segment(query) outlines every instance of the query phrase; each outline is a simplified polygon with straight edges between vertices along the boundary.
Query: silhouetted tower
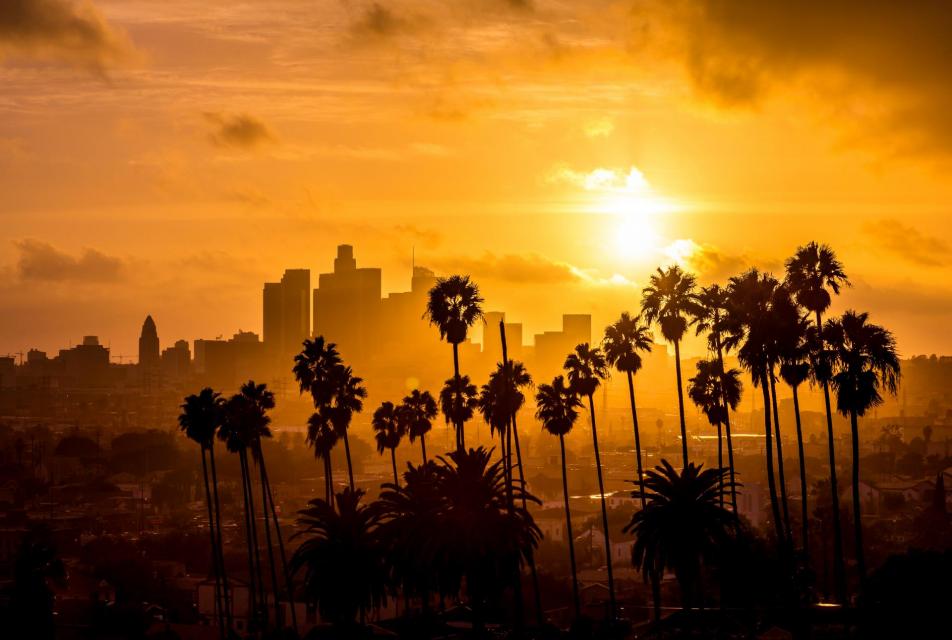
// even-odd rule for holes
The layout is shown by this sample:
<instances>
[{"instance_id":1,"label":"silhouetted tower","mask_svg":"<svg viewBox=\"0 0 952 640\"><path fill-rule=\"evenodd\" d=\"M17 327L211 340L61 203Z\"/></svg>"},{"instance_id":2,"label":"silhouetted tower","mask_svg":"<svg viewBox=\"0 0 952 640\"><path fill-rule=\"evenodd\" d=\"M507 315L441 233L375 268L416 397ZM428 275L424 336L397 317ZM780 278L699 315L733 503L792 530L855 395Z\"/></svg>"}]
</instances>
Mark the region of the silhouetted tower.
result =
<instances>
[{"instance_id":1,"label":"silhouetted tower","mask_svg":"<svg viewBox=\"0 0 952 640\"><path fill-rule=\"evenodd\" d=\"M267 351L274 362L280 362L281 370L290 366L290 358L300 351L303 340L310 335L311 308L310 303L310 269L287 269L279 282L268 282L263 285L263 340Z\"/></svg>"},{"instance_id":2,"label":"silhouetted tower","mask_svg":"<svg viewBox=\"0 0 952 640\"><path fill-rule=\"evenodd\" d=\"M144 369L154 369L158 368L160 360L160 344L155 323L150 314L145 320L143 324L139 340L138 350L139 362L140 367Z\"/></svg>"}]
</instances>

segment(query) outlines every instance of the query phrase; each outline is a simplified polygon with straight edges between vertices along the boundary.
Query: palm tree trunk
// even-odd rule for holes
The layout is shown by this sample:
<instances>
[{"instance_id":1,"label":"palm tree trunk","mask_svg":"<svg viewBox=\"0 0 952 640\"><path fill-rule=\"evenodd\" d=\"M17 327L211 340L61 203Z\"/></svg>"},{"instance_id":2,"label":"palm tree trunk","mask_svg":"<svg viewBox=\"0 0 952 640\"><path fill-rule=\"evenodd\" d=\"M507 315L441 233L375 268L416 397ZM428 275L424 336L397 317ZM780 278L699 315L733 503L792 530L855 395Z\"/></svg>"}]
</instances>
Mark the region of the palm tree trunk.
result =
<instances>
[{"instance_id":1,"label":"palm tree trunk","mask_svg":"<svg viewBox=\"0 0 952 640\"><path fill-rule=\"evenodd\" d=\"M426 464L427 462L427 458L425 440L425 434L423 434L420 438L421 442L422 456L423 463Z\"/></svg>"},{"instance_id":2,"label":"palm tree trunk","mask_svg":"<svg viewBox=\"0 0 952 640\"><path fill-rule=\"evenodd\" d=\"M843 549L838 490L836 472L835 437L833 429L832 411L828 379L823 378L823 387L827 422L832 510L834 541L833 555L834 559L834 578L835 590L838 601L842 604L846 604L846 573ZM816 320L820 343L819 348L823 350L822 323L821 313L816 311Z\"/></svg>"},{"instance_id":3,"label":"palm tree trunk","mask_svg":"<svg viewBox=\"0 0 952 640\"><path fill-rule=\"evenodd\" d=\"M246 479L247 471L243 453L239 450L240 480L242 492L244 511L246 542L249 570L249 626L256 626L258 617L256 575L254 557L254 537L252 533L253 514L249 502Z\"/></svg>"},{"instance_id":4,"label":"palm tree trunk","mask_svg":"<svg viewBox=\"0 0 952 640\"><path fill-rule=\"evenodd\" d=\"M517 424L515 414L511 418L511 428L515 444L517 462L520 483L523 491L521 500L523 509L528 513L527 501L525 492L526 486ZM534 601L536 612L537 624L541 627L544 622L544 617L539 586L537 569L534 554L529 556L528 561L534 592Z\"/></svg>"},{"instance_id":5,"label":"palm tree trunk","mask_svg":"<svg viewBox=\"0 0 952 640\"><path fill-rule=\"evenodd\" d=\"M661 590L660 585L661 577L658 570L650 570L650 579L652 591L653 606L654 614L654 619L657 624L661 619Z\"/></svg>"},{"instance_id":6,"label":"palm tree trunk","mask_svg":"<svg viewBox=\"0 0 952 640\"><path fill-rule=\"evenodd\" d=\"M731 431L730 414L731 409L726 399L722 384L721 388L722 394L722 400L725 410L725 429L727 441L728 458L731 488L731 497L733 512L737 514L737 502L736 493L735 472L732 441ZM720 336L715 336L719 366L722 374L724 373L723 349L720 340Z\"/></svg>"},{"instance_id":7,"label":"palm tree trunk","mask_svg":"<svg viewBox=\"0 0 952 640\"><path fill-rule=\"evenodd\" d=\"M858 417L855 411L850 412L852 439L852 493L854 528L857 568L862 587L866 579L866 568L863 544L859 479L859 448Z\"/></svg>"},{"instance_id":8,"label":"palm tree trunk","mask_svg":"<svg viewBox=\"0 0 952 640\"><path fill-rule=\"evenodd\" d=\"M684 407L683 396L683 390L680 357L679 340L674 341L676 365L676 374L678 394L680 424L682 447L683 467L687 467L689 458L688 454Z\"/></svg>"},{"instance_id":9,"label":"palm tree trunk","mask_svg":"<svg viewBox=\"0 0 952 640\"><path fill-rule=\"evenodd\" d=\"M805 459L801 419L798 396L798 385L791 385L792 390L796 424L798 448L800 481L801 497L802 541L804 557L809 565L809 517L807 493L807 485L805 465Z\"/></svg>"},{"instance_id":10,"label":"palm tree trunk","mask_svg":"<svg viewBox=\"0 0 952 640\"><path fill-rule=\"evenodd\" d=\"M260 486L261 484L262 510L266 544L272 588L273 603L275 614L275 623L278 629L283 628L284 624L279 598L279 584L277 575L277 571L271 534L271 528L269 524L269 515L266 477L264 472L262 451L261 453L260 443L257 447L257 454Z\"/></svg>"},{"instance_id":11,"label":"palm tree trunk","mask_svg":"<svg viewBox=\"0 0 952 640\"><path fill-rule=\"evenodd\" d=\"M616 614L616 605L610 542L607 509L597 434L593 394L588 394L594 451L596 460L596 465L599 488L603 529L605 541L606 561L609 592L609 618L614 621Z\"/></svg>"},{"instance_id":12,"label":"palm tree trunk","mask_svg":"<svg viewBox=\"0 0 952 640\"><path fill-rule=\"evenodd\" d=\"M219 635L224 640L226 631L221 579L221 569L218 562L217 545L215 531L215 523L213 515L213 501L210 490L209 477L205 445L200 445L203 477L209 523L209 532L211 545L212 567L215 584L215 605L216 615L218 619Z\"/></svg>"},{"instance_id":13,"label":"palm tree trunk","mask_svg":"<svg viewBox=\"0 0 952 640\"><path fill-rule=\"evenodd\" d=\"M349 444L348 429L343 429L343 437L348 471L349 481L351 491L356 491L353 473L353 468Z\"/></svg>"},{"instance_id":14,"label":"palm tree trunk","mask_svg":"<svg viewBox=\"0 0 952 640\"><path fill-rule=\"evenodd\" d=\"M394 484L399 488L399 484L397 468L395 456L395 448L390 448L391 454L392 464L394 479Z\"/></svg>"},{"instance_id":15,"label":"palm tree trunk","mask_svg":"<svg viewBox=\"0 0 952 640\"><path fill-rule=\"evenodd\" d=\"M505 452L503 457L504 465L504 472L507 496L507 502L510 515L514 514L514 502L512 484L513 477L512 475L511 452L511 429L509 424L507 423L501 438ZM514 568L514 582L515 628L517 631L522 629L524 623L523 616L523 599L521 579L521 571L518 561Z\"/></svg>"},{"instance_id":16,"label":"palm tree trunk","mask_svg":"<svg viewBox=\"0 0 952 640\"><path fill-rule=\"evenodd\" d=\"M722 426L719 422L717 425L717 449L718 469L723 469L723 453L722 430ZM723 474L721 474L718 481L719 485L719 498L720 508L724 507L723 475Z\"/></svg>"},{"instance_id":17,"label":"palm tree trunk","mask_svg":"<svg viewBox=\"0 0 952 640\"><path fill-rule=\"evenodd\" d=\"M637 474L639 491L641 494L641 506L643 511L646 507L646 498L644 494L642 459L639 428L637 414L632 374L629 370L627 373L629 392L630 405L632 417L637 460L636 469Z\"/></svg>"},{"instance_id":18,"label":"palm tree trunk","mask_svg":"<svg viewBox=\"0 0 952 640\"><path fill-rule=\"evenodd\" d=\"M329 459L330 455L322 456L323 467L325 478L325 501L330 504L331 500L332 486L331 475L329 465Z\"/></svg>"},{"instance_id":19,"label":"palm tree trunk","mask_svg":"<svg viewBox=\"0 0 952 640\"><path fill-rule=\"evenodd\" d=\"M222 574L222 587L226 618L229 630L233 627L230 586L228 581L224 558L220 502L218 490L217 469L214 452L213 444L209 448L209 455L212 480L212 492L215 505L216 532L217 540L218 559Z\"/></svg>"},{"instance_id":20,"label":"palm tree trunk","mask_svg":"<svg viewBox=\"0 0 952 640\"><path fill-rule=\"evenodd\" d=\"M765 438L766 474L777 543L784 548L784 534L774 474L773 449L771 419L771 397L766 366L760 374L764 406Z\"/></svg>"},{"instance_id":21,"label":"palm tree trunk","mask_svg":"<svg viewBox=\"0 0 952 640\"><path fill-rule=\"evenodd\" d=\"M267 497L270 507L273 521L275 526L275 530L287 589L293 628L296 634L298 633L298 626L295 606L293 582L291 578L291 574L289 570L279 522L273 497L272 490L263 457L261 459L261 467L265 483Z\"/></svg>"},{"instance_id":22,"label":"palm tree trunk","mask_svg":"<svg viewBox=\"0 0 952 640\"><path fill-rule=\"evenodd\" d=\"M792 534L789 521L789 513L782 447L782 440L780 428L777 397L776 393L775 380L773 365L770 365L768 371L770 391L773 415L777 454L777 469L779 482L784 529L787 543L792 547Z\"/></svg>"},{"instance_id":23,"label":"palm tree trunk","mask_svg":"<svg viewBox=\"0 0 952 640\"><path fill-rule=\"evenodd\" d=\"M571 521L570 502L567 480L567 469L564 439L564 435L559 434L562 468L563 490L566 516L567 538L572 577L573 595L573 601L576 619L581 618L581 608L575 556L574 545L574 539Z\"/></svg>"},{"instance_id":24,"label":"palm tree trunk","mask_svg":"<svg viewBox=\"0 0 952 640\"><path fill-rule=\"evenodd\" d=\"M251 528L251 537L255 571L255 578L258 588L259 611L262 617L262 622L265 627L268 623L267 601L261 561L257 529L251 472L247 457L247 452L243 449L240 453L245 470L244 475L248 500L248 511Z\"/></svg>"},{"instance_id":25,"label":"palm tree trunk","mask_svg":"<svg viewBox=\"0 0 952 640\"><path fill-rule=\"evenodd\" d=\"M460 408L458 404L460 399L460 377L458 347L458 343L453 342L454 378L456 388L456 393L454 400L457 404L454 412L458 415ZM460 451L465 449L465 441L464 426L462 422L456 422L456 427L457 447Z\"/></svg>"}]
</instances>

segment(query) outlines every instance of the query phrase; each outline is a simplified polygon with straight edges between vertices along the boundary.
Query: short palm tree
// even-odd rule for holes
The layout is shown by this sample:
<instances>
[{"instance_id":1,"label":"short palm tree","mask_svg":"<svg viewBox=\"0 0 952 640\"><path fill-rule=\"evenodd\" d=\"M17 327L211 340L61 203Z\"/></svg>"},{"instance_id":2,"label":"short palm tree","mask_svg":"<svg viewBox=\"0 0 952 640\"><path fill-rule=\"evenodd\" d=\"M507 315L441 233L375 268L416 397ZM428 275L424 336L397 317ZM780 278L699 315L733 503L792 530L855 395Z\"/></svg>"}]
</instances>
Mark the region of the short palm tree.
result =
<instances>
[{"instance_id":1,"label":"short palm tree","mask_svg":"<svg viewBox=\"0 0 952 640\"><path fill-rule=\"evenodd\" d=\"M830 346L833 356L832 385L836 392L838 412L850 418L852 437L852 494L857 565L861 580L865 581L866 569L863 547L859 479L859 443L858 418L864 416L868 410L883 403L882 391L895 395L900 377L900 364L894 337L890 331L868 322L868 314L849 310L840 318L827 321L823 333L824 339Z\"/></svg>"},{"instance_id":2,"label":"short palm tree","mask_svg":"<svg viewBox=\"0 0 952 640\"><path fill-rule=\"evenodd\" d=\"M432 421L438 413L436 402L432 395L427 391L414 390L404 398L401 410L406 421L406 430L411 443L419 437L421 445L423 462L427 462L425 436L432 428Z\"/></svg>"},{"instance_id":3,"label":"short palm tree","mask_svg":"<svg viewBox=\"0 0 952 640\"><path fill-rule=\"evenodd\" d=\"M220 510L218 498L217 475L214 471L214 440L222 419L222 406L224 401L219 393L206 386L197 394L187 396L181 406L182 412L178 418L179 426L186 436L200 446L203 478L208 514L216 592L216 606L222 638L226 629L231 627L231 608L229 604L228 584L224 569L221 531ZM210 478L209 465L213 472ZM207 459L211 457L211 466Z\"/></svg>"},{"instance_id":4,"label":"short palm tree","mask_svg":"<svg viewBox=\"0 0 952 640\"><path fill-rule=\"evenodd\" d=\"M694 605L702 566L715 561L719 550L726 544L738 523L736 515L722 506L723 502L725 469L706 469L691 463L679 472L663 459L662 465L648 471L644 482L648 503L647 508L636 512L624 530L635 534L632 558L634 566L642 571L646 579L662 575L667 568L673 571L681 588L683 608L688 611ZM656 603L656 618L661 617ZM633 497L641 492L636 490Z\"/></svg>"},{"instance_id":5,"label":"short palm tree","mask_svg":"<svg viewBox=\"0 0 952 640\"><path fill-rule=\"evenodd\" d=\"M306 441L313 449L315 457L323 461L325 480L325 501L329 503L333 502L334 493L333 488L333 480L331 458L332 451L338 440L339 436L325 413L320 411L312 414L308 419Z\"/></svg>"},{"instance_id":6,"label":"short palm tree","mask_svg":"<svg viewBox=\"0 0 952 640\"><path fill-rule=\"evenodd\" d=\"M798 304L815 315L817 332L821 334L812 357L813 361L814 377L823 389L826 413L830 475L830 489L832 501L834 544L834 573L837 597L841 603L846 601L846 584L837 480L833 425L833 414L829 390L830 380L830 368L822 337L822 315L830 306L833 294L838 294L841 288L850 284L844 269L831 248L826 245L811 242L798 248L794 256L787 260L785 283L793 293Z\"/></svg>"},{"instance_id":7,"label":"short palm tree","mask_svg":"<svg viewBox=\"0 0 952 640\"><path fill-rule=\"evenodd\" d=\"M395 486L399 485L399 481L395 455L395 451L403 437L405 430L398 408L391 401L384 401L375 411L372 418L372 426L375 433L375 439L378 453L382 455L386 449L390 451Z\"/></svg>"},{"instance_id":8,"label":"short palm tree","mask_svg":"<svg viewBox=\"0 0 952 640\"><path fill-rule=\"evenodd\" d=\"M576 346L575 350L568 355L563 365L572 390L578 395L588 398L594 450L601 508L609 592L609 617L614 620L616 613L616 603L606 500L599 449L594 404L594 394L603 379L608 376L608 367L605 357L600 349L591 347L585 342Z\"/></svg>"},{"instance_id":9,"label":"short palm tree","mask_svg":"<svg viewBox=\"0 0 952 640\"><path fill-rule=\"evenodd\" d=\"M642 453L634 389L634 375L642 368L642 358L640 352L651 352L653 339L649 329L630 316L627 312L623 312L619 320L606 328L602 345L607 363L626 375L628 383L630 405L635 443L637 479L640 483L643 476ZM642 508L646 505L643 499Z\"/></svg>"},{"instance_id":10,"label":"short palm tree","mask_svg":"<svg viewBox=\"0 0 952 640\"><path fill-rule=\"evenodd\" d=\"M452 344L454 364L454 378L460 387L459 344L466 340L468 330L475 322L483 317L482 307L483 299L480 295L477 285L467 276L456 275L446 278L440 278L429 292L427 305L424 316L433 324L437 326L441 338ZM465 449L464 425L459 423L456 427L457 435L457 448Z\"/></svg>"},{"instance_id":11,"label":"short palm tree","mask_svg":"<svg viewBox=\"0 0 952 640\"><path fill-rule=\"evenodd\" d=\"M688 395L706 417L711 425L716 427L718 442L718 468L723 468L722 428L727 422L727 414L737 406L741 398L742 388L739 371L735 369L723 371L719 360L701 360L696 365L697 374L689 380ZM728 469L732 510L736 513L736 490L732 444L728 438Z\"/></svg>"},{"instance_id":12,"label":"short palm tree","mask_svg":"<svg viewBox=\"0 0 952 640\"><path fill-rule=\"evenodd\" d=\"M379 536L380 510L360 503L364 493L345 488L332 503L318 499L310 501L307 508L299 512L298 524L301 530L295 536L304 537L303 541L292 556L291 565L295 574L303 570L304 576L303 588L308 599L317 605L321 617L345 632L355 626L358 615L362 618L371 610L385 604L388 581L385 552L386 548Z\"/></svg>"},{"instance_id":13,"label":"short palm tree","mask_svg":"<svg viewBox=\"0 0 952 640\"><path fill-rule=\"evenodd\" d=\"M696 278L691 274L685 273L679 266L675 265L666 269L658 268L656 272L650 276L649 285L643 289L641 318L648 324L657 323L665 339L673 344L675 349L676 370L683 464L688 465L688 453L680 359L680 343L687 329L689 317L696 315L698 306L696 290Z\"/></svg>"},{"instance_id":14,"label":"short palm tree","mask_svg":"<svg viewBox=\"0 0 952 640\"><path fill-rule=\"evenodd\" d=\"M581 611L570 508L564 438L572 429L578 417L578 409L583 405L577 395L565 382L563 376L556 376L550 384L539 384L536 396L536 417L541 423L544 429L551 434L558 436L560 445L563 487L566 520L567 538L573 585L573 600L576 618L581 618Z\"/></svg>"},{"instance_id":15,"label":"short palm tree","mask_svg":"<svg viewBox=\"0 0 952 640\"><path fill-rule=\"evenodd\" d=\"M457 433L457 449L462 445L458 431L472 418L477 407L477 390L475 385L470 382L469 376L464 375L447 379L439 395L439 407L448 425L452 424Z\"/></svg>"}]
</instances>

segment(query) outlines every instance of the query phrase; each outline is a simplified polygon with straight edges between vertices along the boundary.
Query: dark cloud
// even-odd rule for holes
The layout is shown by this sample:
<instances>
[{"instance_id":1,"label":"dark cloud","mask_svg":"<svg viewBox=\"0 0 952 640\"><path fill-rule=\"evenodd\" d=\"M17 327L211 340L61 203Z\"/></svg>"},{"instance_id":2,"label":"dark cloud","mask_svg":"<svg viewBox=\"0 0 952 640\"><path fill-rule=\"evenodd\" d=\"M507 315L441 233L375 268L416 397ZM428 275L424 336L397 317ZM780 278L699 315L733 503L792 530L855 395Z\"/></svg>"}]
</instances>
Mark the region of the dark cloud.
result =
<instances>
[{"instance_id":1,"label":"dark cloud","mask_svg":"<svg viewBox=\"0 0 952 640\"><path fill-rule=\"evenodd\" d=\"M904 224L894 219L883 219L873 222L869 222L864 225L863 230L875 247L889 254L917 265L935 267L949 265L950 246L945 242L937 238L926 235L914 228Z\"/></svg>"},{"instance_id":2,"label":"dark cloud","mask_svg":"<svg viewBox=\"0 0 952 640\"><path fill-rule=\"evenodd\" d=\"M351 26L350 31L353 38L360 41L369 38L389 38L411 29L410 21L398 15L392 10L377 2L374 2L368 6L364 7L360 16Z\"/></svg>"},{"instance_id":3,"label":"dark cloud","mask_svg":"<svg viewBox=\"0 0 952 640\"><path fill-rule=\"evenodd\" d=\"M580 273L570 265L550 260L544 257L531 253L524 255L507 254L500 257L488 252L479 258L447 257L426 260L427 265L446 273L465 273L474 277L521 284L552 284L576 282L581 280Z\"/></svg>"},{"instance_id":4,"label":"dark cloud","mask_svg":"<svg viewBox=\"0 0 952 640\"><path fill-rule=\"evenodd\" d=\"M266 124L259 119L247 114L230 114L218 112L209 112L203 114L207 122L212 125L213 129L209 136L210 141L217 146L247 150L251 150L269 143L273 143L276 139Z\"/></svg>"},{"instance_id":5,"label":"dark cloud","mask_svg":"<svg viewBox=\"0 0 952 640\"><path fill-rule=\"evenodd\" d=\"M719 103L734 106L754 106L766 97L799 84L828 108L847 113L860 124L877 125L878 134L893 133L891 142L897 152L952 151L952 83L948 82L952 59L952 3L946 1L898 2L891 0L806 0L802 2L764 2L760 0L683 0L674 5L657 5L683 29L685 64L698 92Z\"/></svg>"},{"instance_id":6,"label":"dark cloud","mask_svg":"<svg viewBox=\"0 0 952 640\"><path fill-rule=\"evenodd\" d=\"M125 36L109 24L90 2L83 0L1 0L0 5L0 59L10 53L30 57L59 60L72 64L91 67L102 70L127 60L134 54L133 48Z\"/></svg>"},{"instance_id":7,"label":"dark cloud","mask_svg":"<svg viewBox=\"0 0 952 640\"><path fill-rule=\"evenodd\" d=\"M50 244L35 240L25 239L14 243L20 253L15 270L21 281L72 282L113 282L122 279L125 264L121 259L103 253L94 249L86 248L77 258L55 248Z\"/></svg>"}]
</instances>

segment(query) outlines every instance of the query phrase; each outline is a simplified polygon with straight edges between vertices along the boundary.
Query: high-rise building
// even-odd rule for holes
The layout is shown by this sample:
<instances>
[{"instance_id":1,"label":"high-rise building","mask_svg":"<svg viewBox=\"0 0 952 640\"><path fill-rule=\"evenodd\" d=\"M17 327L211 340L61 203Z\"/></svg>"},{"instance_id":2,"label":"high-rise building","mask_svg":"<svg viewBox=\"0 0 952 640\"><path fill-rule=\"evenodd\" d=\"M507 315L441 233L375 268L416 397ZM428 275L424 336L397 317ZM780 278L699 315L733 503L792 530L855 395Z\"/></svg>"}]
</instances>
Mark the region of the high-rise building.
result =
<instances>
[{"instance_id":1,"label":"high-rise building","mask_svg":"<svg viewBox=\"0 0 952 640\"><path fill-rule=\"evenodd\" d=\"M497 311L489 311L484 313L484 318L482 348L482 352L497 361L501 361L501 337L499 328L500 322L504 322L506 313ZM508 346L508 333L507 335L507 348Z\"/></svg>"},{"instance_id":2,"label":"high-rise building","mask_svg":"<svg viewBox=\"0 0 952 640\"><path fill-rule=\"evenodd\" d=\"M359 360L369 356L373 341L376 325L379 319L382 293L381 268L358 268L352 245L339 245L333 272L320 274L313 296L314 306L313 335L322 335L327 340L336 344L345 358Z\"/></svg>"},{"instance_id":3,"label":"high-rise building","mask_svg":"<svg viewBox=\"0 0 952 640\"><path fill-rule=\"evenodd\" d=\"M299 352L303 341L309 336L310 318L310 269L288 269L284 273L280 281L264 283L263 292L263 339L266 351L273 360L282 361Z\"/></svg>"},{"instance_id":4,"label":"high-rise building","mask_svg":"<svg viewBox=\"0 0 952 640\"><path fill-rule=\"evenodd\" d=\"M160 344L155 323L150 314L144 321L140 335L138 346L138 360L140 368L145 369L155 369L159 366L160 358Z\"/></svg>"}]
</instances>

